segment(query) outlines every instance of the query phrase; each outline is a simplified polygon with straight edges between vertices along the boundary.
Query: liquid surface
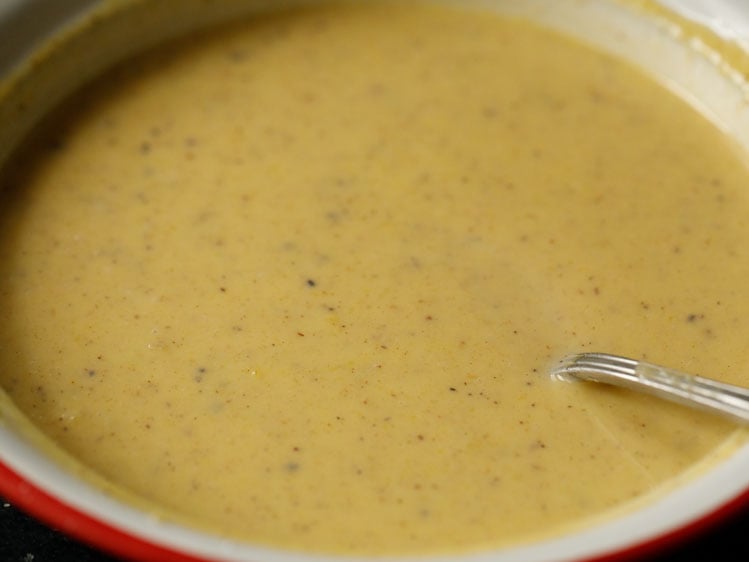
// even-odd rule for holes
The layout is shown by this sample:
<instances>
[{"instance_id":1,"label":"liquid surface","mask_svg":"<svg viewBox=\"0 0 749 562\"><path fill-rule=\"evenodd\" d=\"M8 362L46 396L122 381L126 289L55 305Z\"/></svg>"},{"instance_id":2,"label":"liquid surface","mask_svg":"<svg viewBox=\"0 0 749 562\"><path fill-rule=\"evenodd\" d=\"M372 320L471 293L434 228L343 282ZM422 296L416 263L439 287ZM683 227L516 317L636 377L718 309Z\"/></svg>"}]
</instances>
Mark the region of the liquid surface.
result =
<instances>
[{"instance_id":1,"label":"liquid surface","mask_svg":"<svg viewBox=\"0 0 749 562\"><path fill-rule=\"evenodd\" d=\"M749 172L744 159L719 131L670 92L621 62L529 24L469 10L387 3L313 8L266 16L198 36L132 61L81 94L5 174L0 244L0 383L22 410L63 448L115 483L201 526L250 541L312 551L393 554L470 550L520 542L613 509L663 486L705 458L733 434L734 426L712 416L618 389L551 381L546 370L560 355L583 350L615 352L746 385L749 324Z\"/></svg>"}]
</instances>

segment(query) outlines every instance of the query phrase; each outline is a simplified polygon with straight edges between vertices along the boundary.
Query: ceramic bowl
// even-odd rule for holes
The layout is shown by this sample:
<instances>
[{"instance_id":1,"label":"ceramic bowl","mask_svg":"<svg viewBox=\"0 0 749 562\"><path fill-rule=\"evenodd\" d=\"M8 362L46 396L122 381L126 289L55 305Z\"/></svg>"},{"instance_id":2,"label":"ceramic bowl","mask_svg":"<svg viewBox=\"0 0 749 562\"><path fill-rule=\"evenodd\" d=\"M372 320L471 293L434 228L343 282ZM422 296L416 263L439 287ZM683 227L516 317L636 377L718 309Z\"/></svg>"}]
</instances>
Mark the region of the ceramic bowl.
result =
<instances>
[{"instance_id":1,"label":"ceramic bowl","mask_svg":"<svg viewBox=\"0 0 749 562\"><path fill-rule=\"evenodd\" d=\"M138 51L201 26L240 17L270 6L272 1L253 0L203 2L196 0L152 0L147 9L123 10L125 3L90 0L1 0L0 5L0 77L13 86L0 92L0 164L40 117L69 92L107 66ZM737 49L749 54L749 4L744 0L663 0L661 5L676 11L680 19L675 23L658 15L658 10L642 10L608 1L589 2L529 0L522 1L482 0L485 6L520 12L543 23L572 34L630 60L664 80L707 113L749 151L749 109L746 80L722 60L710 41L726 42ZM0 493L15 505L68 534L110 552L136 560L201 560L291 562L319 562L325 557L299 554L238 543L155 519L133 507L119 502L76 476L37 446L39 439L27 428L0 388ZM511 549L450 558L454 562L515 562L622 559L683 538L695 529L715 523L749 501L749 441L711 469L653 503L581 531ZM84 34L76 31L85 21L95 21Z\"/></svg>"}]
</instances>

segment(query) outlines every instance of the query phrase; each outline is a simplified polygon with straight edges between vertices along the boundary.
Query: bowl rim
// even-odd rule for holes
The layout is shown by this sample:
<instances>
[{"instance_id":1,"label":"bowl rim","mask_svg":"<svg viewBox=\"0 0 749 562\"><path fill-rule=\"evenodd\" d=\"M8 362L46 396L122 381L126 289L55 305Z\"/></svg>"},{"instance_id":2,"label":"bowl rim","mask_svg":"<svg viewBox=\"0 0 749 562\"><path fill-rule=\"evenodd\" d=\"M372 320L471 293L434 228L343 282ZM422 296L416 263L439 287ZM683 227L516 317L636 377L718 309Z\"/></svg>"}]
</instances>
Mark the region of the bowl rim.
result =
<instances>
[{"instance_id":1,"label":"bowl rim","mask_svg":"<svg viewBox=\"0 0 749 562\"><path fill-rule=\"evenodd\" d=\"M147 539L63 501L51 493L7 466L4 462L0 461L0 494L16 508L61 532L89 546L104 552L130 560L162 562L216 562L223 559L193 554L186 550ZM576 558L577 562L624 562L658 554L709 531L749 507L749 485L743 492L716 508L695 519L662 534L602 553Z\"/></svg>"},{"instance_id":2,"label":"bowl rim","mask_svg":"<svg viewBox=\"0 0 749 562\"><path fill-rule=\"evenodd\" d=\"M4 451L0 464L0 494L15 506L50 526L99 550L134 560L169 562L240 562L263 560L269 562L413 562L418 559L436 562L543 562L569 560L580 562L622 562L656 554L707 531L749 506L749 443L745 443L725 459L659 497L655 502L644 502L643 507L560 536L501 549L489 549L475 553L408 556L355 556L309 553L242 543L164 520L149 517L136 507L129 506L108 495L105 491L77 477L46 457L30 443L0 423L0 450Z\"/></svg>"},{"instance_id":3,"label":"bowl rim","mask_svg":"<svg viewBox=\"0 0 749 562\"><path fill-rule=\"evenodd\" d=\"M166 562L194 562L256 560L279 562L324 562L335 560L371 562L385 559L381 557L363 558L309 554L241 544L177 525L144 518L142 511L119 504L103 492L83 482L76 482L2 423L0 418L0 494L16 507L66 534L103 551L135 560L156 560ZM654 504L580 532L526 546L520 545L503 550L491 550L478 554L452 555L447 557L427 555L428 560L451 562L526 562L573 559L579 562L619 562L657 553L711 529L749 506L749 443L745 443L728 458L678 489L666 494ZM391 561L413 561L413 557L386 557ZM742 6L741 1L724 0L725 5ZM136 526L131 518L139 515L141 520ZM746 19L749 23L749 8L744 7ZM85 489L82 500L74 496ZM673 4L675 0L659 0L665 4Z\"/></svg>"}]
</instances>

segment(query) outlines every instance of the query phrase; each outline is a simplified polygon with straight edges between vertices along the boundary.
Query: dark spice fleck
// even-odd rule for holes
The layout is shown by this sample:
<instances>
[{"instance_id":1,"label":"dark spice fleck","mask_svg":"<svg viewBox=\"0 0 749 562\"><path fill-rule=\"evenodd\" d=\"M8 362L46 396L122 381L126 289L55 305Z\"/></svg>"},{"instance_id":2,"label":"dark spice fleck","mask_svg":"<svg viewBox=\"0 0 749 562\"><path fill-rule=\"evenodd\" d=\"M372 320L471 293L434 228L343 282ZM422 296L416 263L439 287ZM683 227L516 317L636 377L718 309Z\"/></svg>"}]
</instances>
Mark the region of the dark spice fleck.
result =
<instances>
[{"instance_id":1,"label":"dark spice fleck","mask_svg":"<svg viewBox=\"0 0 749 562\"><path fill-rule=\"evenodd\" d=\"M65 148L65 144L63 140L59 138L52 138L47 140L46 147L47 145L48 150L55 152L59 151Z\"/></svg>"},{"instance_id":2,"label":"dark spice fleck","mask_svg":"<svg viewBox=\"0 0 749 562\"><path fill-rule=\"evenodd\" d=\"M315 287L317 283L316 282L315 280L311 279L307 279L307 281L306 282L309 287Z\"/></svg>"}]
</instances>

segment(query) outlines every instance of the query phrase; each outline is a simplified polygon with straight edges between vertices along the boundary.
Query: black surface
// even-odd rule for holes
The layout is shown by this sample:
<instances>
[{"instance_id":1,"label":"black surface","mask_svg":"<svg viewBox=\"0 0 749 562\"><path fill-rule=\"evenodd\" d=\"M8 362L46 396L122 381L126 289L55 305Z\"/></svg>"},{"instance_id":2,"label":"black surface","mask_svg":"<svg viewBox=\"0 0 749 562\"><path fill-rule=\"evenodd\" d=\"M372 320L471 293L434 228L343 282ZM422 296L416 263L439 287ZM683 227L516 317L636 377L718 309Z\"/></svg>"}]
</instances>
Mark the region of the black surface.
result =
<instances>
[{"instance_id":1,"label":"black surface","mask_svg":"<svg viewBox=\"0 0 749 562\"><path fill-rule=\"evenodd\" d=\"M19 511L0 497L0 562L118 562L122 560L74 540L41 524L34 519ZM638 558L638 561L659 562L680 562L688 559L700 561L726 561L749 562L749 508L724 521L715 528L688 539L657 554Z\"/></svg>"}]
</instances>

